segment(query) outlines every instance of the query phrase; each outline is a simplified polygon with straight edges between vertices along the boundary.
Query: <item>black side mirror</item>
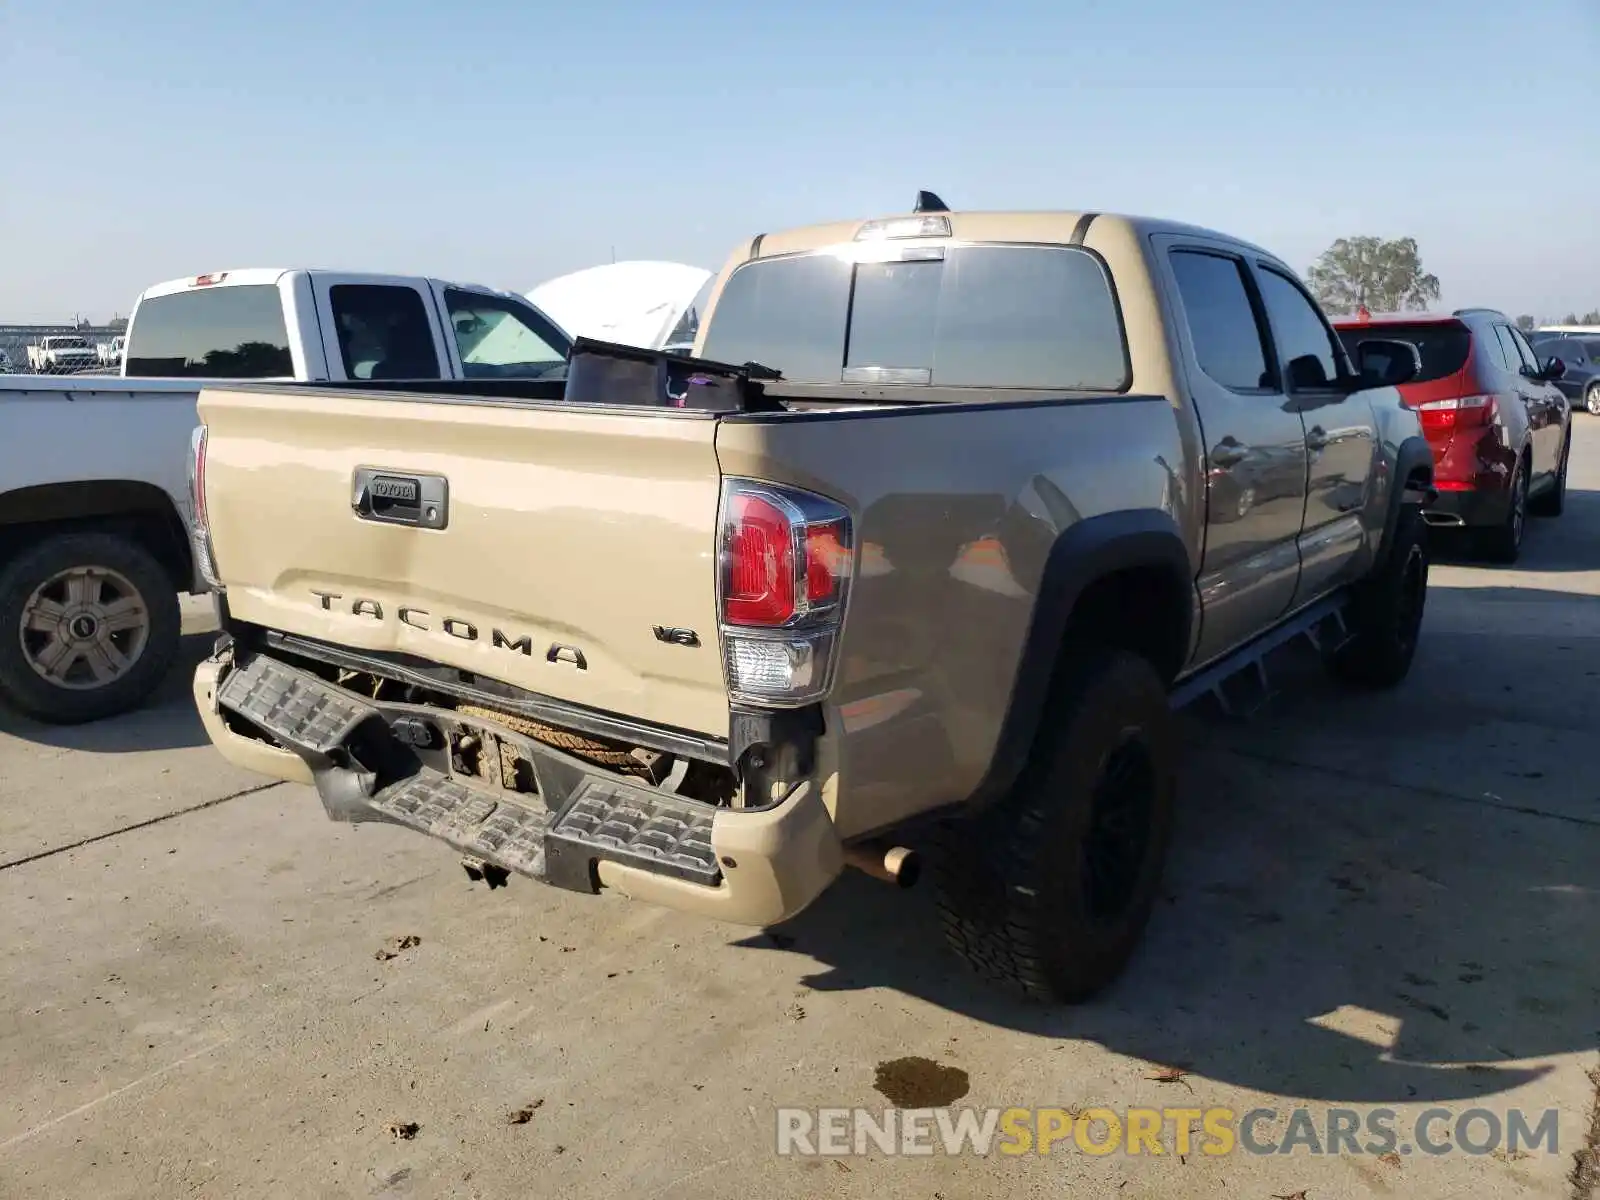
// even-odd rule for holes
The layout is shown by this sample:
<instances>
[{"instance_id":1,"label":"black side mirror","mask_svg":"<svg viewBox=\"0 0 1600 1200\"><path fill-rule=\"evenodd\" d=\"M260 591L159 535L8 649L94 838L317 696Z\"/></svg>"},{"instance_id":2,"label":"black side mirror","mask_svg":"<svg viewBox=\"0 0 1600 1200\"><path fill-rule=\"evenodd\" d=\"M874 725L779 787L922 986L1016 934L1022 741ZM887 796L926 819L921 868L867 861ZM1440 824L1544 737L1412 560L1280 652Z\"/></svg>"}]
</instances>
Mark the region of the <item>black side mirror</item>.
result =
<instances>
[{"instance_id":1,"label":"black side mirror","mask_svg":"<svg viewBox=\"0 0 1600 1200\"><path fill-rule=\"evenodd\" d=\"M1403 385L1418 377L1422 371L1421 354L1415 344L1398 339L1364 339L1358 345L1356 365L1362 387L1386 387Z\"/></svg>"},{"instance_id":2,"label":"black side mirror","mask_svg":"<svg viewBox=\"0 0 1600 1200\"><path fill-rule=\"evenodd\" d=\"M1564 360L1553 356L1544 361L1543 378L1547 381L1553 382L1562 379L1566 374L1567 369Z\"/></svg>"}]
</instances>

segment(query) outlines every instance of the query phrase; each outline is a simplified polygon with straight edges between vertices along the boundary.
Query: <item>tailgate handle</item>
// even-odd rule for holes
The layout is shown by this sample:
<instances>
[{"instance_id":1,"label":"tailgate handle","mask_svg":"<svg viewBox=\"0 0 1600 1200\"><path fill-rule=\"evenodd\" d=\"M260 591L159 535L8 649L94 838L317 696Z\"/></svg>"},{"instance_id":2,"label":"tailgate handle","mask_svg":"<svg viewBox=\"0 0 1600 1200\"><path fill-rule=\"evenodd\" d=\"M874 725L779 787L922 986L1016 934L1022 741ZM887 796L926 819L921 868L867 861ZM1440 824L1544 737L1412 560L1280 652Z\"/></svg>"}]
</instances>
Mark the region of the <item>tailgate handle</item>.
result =
<instances>
[{"instance_id":1,"label":"tailgate handle","mask_svg":"<svg viewBox=\"0 0 1600 1200\"><path fill-rule=\"evenodd\" d=\"M444 529L448 522L448 482L445 477L385 468L358 467L353 476L352 508L359 520L437 530Z\"/></svg>"}]
</instances>

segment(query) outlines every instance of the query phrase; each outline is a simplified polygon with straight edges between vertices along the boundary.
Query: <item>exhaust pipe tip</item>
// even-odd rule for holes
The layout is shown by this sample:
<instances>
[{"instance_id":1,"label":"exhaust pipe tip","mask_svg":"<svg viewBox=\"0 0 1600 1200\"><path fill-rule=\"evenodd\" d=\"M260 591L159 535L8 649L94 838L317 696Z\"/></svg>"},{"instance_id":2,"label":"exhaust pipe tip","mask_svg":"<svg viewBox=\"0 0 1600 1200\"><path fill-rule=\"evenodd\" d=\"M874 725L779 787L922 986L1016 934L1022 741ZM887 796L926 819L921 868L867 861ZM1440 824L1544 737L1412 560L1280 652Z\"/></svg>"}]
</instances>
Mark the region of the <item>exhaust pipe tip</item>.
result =
<instances>
[{"instance_id":1,"label":"exhaust pipe tip","mask_svg":"<svg viewBox=\"0 0 1600 1200\"><path fill-rule=\"evenodd\" d=\"M893 847L885 853L883 860L885 869L893 875L896 883L902 890L914 887L919 880L922 868L922 858L918 852L906 847Z\"/></svg>"},{"instance_id":2,"label":"exhaust pipe tip","mask_svg":"<svg viewBox=\"0 0 1600 1200\"><path fill-rule=\"evenodd\" d=\"M863 843L844 847L844 857L847 864L874 878L902 889L908 889L916 885L920 877L922 867L921 856L916 850L902 846L889 846L879 843Z\"/></svg>"}]
</instances>

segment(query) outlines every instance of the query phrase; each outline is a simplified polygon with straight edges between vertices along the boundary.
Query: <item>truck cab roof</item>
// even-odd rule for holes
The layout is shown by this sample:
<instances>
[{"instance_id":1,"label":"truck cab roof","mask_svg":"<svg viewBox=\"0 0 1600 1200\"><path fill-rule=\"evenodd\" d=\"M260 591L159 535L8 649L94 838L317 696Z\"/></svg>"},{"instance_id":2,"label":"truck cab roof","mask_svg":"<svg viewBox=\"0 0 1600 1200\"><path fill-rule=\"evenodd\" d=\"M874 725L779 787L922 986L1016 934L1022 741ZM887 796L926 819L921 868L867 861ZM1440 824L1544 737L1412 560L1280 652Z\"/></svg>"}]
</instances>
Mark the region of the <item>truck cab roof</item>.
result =
<instances>
[{"instance_id":1,"label":"truck cab roof","mask_svg":"<svg viewBox=\"0 0 1600 1200\"><path fill-rule=\"evenodd\" d=\"M141 298L154 298L201 288L258 285L276 285L286 276L295 274L316 275L333 275L377 285L412 285L422 276L368 272L351 272L328 268L263 268L259 267L216 271L164 281L151 286L141 293ZM491 288L481 284L451 280L436 280L446 286L457 289L524 299L507 290Z\"/></svg>"},{"instance_id":2,"label":"truck cab roof","mask_svg":"<svg viewBox=\"0 0 1600 1200\"><path fill-rule=\"evenodd\" d=\"M907 212L864 219L821 223L760 235L734 253L728 265L782 254L810 252L837 245L878 239L941 238L970 242L1068 245L1081 243L1092 229L1098 234L1144 235L1162 233L1194 236L1225 242L1275 260L1277 256L1236 236L1190 224L1155 217L1076 210L1037 210L999 211L973 210Z\"/></svg>"}]
</instances>

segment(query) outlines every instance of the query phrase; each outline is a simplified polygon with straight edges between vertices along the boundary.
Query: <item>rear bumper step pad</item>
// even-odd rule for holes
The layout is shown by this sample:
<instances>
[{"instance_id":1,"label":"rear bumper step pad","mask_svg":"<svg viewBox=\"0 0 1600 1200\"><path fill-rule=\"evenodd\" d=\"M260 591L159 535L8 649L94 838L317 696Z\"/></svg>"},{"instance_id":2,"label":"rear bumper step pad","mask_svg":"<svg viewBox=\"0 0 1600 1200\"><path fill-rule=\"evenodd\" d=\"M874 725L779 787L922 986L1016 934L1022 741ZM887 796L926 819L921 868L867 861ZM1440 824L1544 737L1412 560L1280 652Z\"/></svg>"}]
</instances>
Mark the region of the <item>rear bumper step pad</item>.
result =
<instances>
[{"instance_id":1,"label":"rear bumper step pad","mask_svg":"<svg viewBox=\"0 0 1600 1200\"><path fill-rule=\"evenodd\" d=\"M342 745L362 722L377 714L377 710L350 693L323 683L312 675L258 654L246 666L229 672L218 694L218 703L248 719L296 751L325 758Z\"/></svg>"},{"instance_id":2,"label":"rear bumper step pad","mask_svg":"<svg viewBox=\"0 0 1600 1200\"><path fill-rule=\"evenodd\" d=\"M558 811L552 812L537 795L493 791L419 764L415 771L382 787L343 751L355 730L373 719L390 725L384 709L306 672L259 654L229 673L218 693L218 703L255 724L310 763L326 807L334 819L388 821L415 829L495 865L562 887L587 892L598 890L594 864L602 859L713 887L723 878L712 843L713 808L610 775L548 746L533 746L533 753L583 774Z\"/></svg>"}]
</instances>

